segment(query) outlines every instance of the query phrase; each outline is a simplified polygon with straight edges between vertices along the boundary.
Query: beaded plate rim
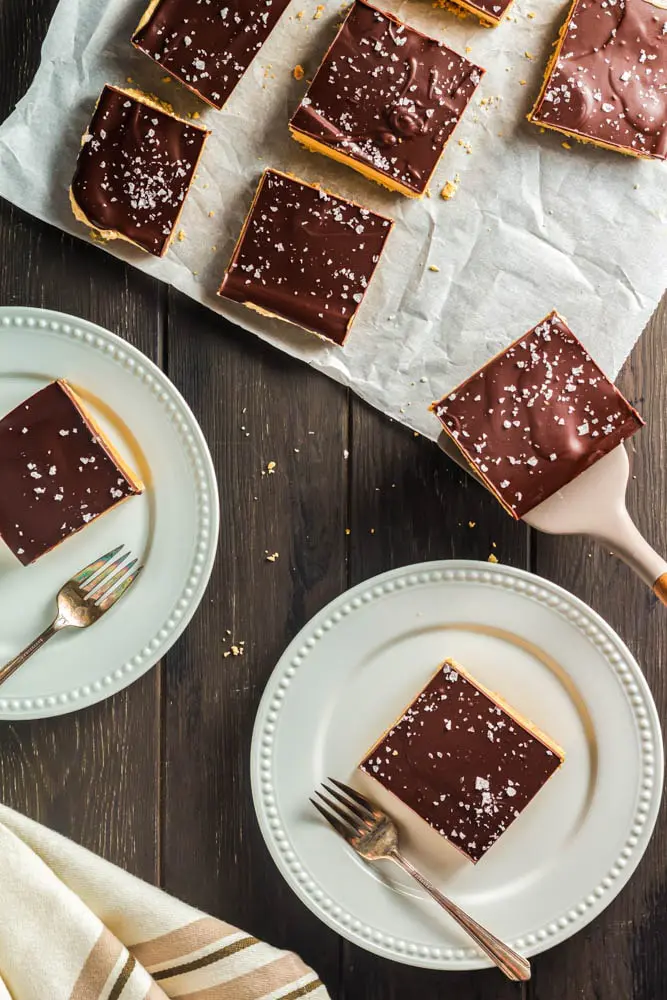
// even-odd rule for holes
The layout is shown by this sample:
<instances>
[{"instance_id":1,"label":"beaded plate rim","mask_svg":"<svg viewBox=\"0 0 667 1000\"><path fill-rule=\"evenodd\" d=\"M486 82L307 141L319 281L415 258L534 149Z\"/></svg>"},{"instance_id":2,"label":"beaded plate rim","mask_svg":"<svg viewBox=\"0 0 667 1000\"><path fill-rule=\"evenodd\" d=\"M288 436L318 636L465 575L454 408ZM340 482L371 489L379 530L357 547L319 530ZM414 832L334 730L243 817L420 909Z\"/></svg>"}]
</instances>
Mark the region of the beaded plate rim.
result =
<instances>
[{"instance_id":1,"label":"beaded plate rim","mask_svg":"<svg viewBox=\"0 0 667 1000\"><path fill-rule=\"evenodd\" d=\"M170 612L141 650L123 664L91 682L55 695L0 699L0 720L37 719L65 714L96 703L122 690L151 669L167 652L185 630L203 598L215 561L220 522L218 487L212 458L202 430L184 398L163 372L140 350L107 329L84 319L55 311L37 308L2 306L0 310L0 333L12 328L21 329L27 328L82 343L99 352L145 386L163 408L167 419L176 429L192 471L197 494L197 526L192 561L179 596Z\"/></svg>"},{"instance_id":2,"label":"beaded plate rim","mask_svg":"<svg viewBox=\"0 0 667 1000\"><path fill-rule=\"evenodd\" d=\"M574 625L599 651L622 686L635 721L641 747L641 778L636 808L623 848L604 876L575 905L545 925L509 943L528 958L562 942L599 915L626 884L643 856L655 826L662 794L663 774L663 739L657 710L648 684L631 652L611 627L585 603L556 584L521 569L470 560L447 560L406 566L383 573L347 591L318 613L299 633L282 656L268 682L257 712L251 747L251 772L253 799L260 828L275 863L294 892L326 924L352 942L376 954L411 965L440 970L469 970L489 967L490 961L476 948L429 947L415 941L399 940L355 918L320 888L307 868L301 863L280 819L274 783L272 749L282 706L292 680L319 640L350 614L369 603L402 589L442 582L500 587L547 606Z\"/></svg>"}]
</instances>

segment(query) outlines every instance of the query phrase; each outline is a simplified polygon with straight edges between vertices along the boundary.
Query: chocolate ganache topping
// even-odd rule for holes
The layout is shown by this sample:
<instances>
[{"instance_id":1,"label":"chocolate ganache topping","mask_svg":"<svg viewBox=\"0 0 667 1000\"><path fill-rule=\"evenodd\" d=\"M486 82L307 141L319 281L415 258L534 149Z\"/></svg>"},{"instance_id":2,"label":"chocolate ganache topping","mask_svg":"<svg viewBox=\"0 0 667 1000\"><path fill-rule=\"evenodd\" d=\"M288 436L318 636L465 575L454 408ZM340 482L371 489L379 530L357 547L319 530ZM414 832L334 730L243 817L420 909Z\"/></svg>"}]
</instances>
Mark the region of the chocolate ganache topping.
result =
<instances>
[{"instance_id":1,"label":"chocolate ganache topping","mask_svg":"<svg viewBox=\"0 0 667 1000\"><path fill-rule=\"evenodd\" d=\"M667 11L647 0L577 0L572 9L558 56L531 116L534 122L555 127L563 131L637 155L664 159L667 155Z\"/></svg>"},{"instance_id":2,"label":"chocolate ganache topping","mask_svg":"<svg viewBox=\"0 0 667 1000\"><path fill-rule=\"evenodd\" d=\"M63 382L54 382L27 399L0 421L0 536L23 564L30 563L121 501L142 491L140 485L132 482L118 464L111 452L90 425Z\"/></svg>"},{"instance_id":3,"label":"chocolate ganache topping","mask_svg":"<svg viewBox=\"0 0 667 1000\"><path fill-rule=\"evenodd\" d=\"M341 344L367 289L392 226L392 221L367 209L329 194L318 187L305 184L287 175L269 169L263 175L252 207L219 292L224 297L255 306Z\"/></svg>"},{"instance_id":4,"label":"chocolate ganache topping","mask_svg":"<svg viewBox=\"0 0 667 1000\"><path fill-rule=\"evenodd\" d=\"M150 253L159 256L166 252L209 132L205 129L185 122L128 92L105 85L82 144L71 189L75 210L84 215L86 223L101 231L119 233Z\"/></svg>"},{"instance_id":5,"label":"chocolate ganache topping","mask_svg":"<svg viewBox=\"0 0 667 1000\"><path fill-rule=\"evenodd\" d=\"M174 0L161 0L154 10L150 11L133 36L134 45L155 60L160 65L215 108L221 108L264 43L287 6L288 0Z\"/></svg>"},{"instance_id":6,"label":"chocolate ganache topping","mask_svg":"<svg viewBox=\"0 0 667 1000\"><path fill-rule=\"evenodd\" d=\"M434 406L435 413L471 464L510 512L518 518L546 499L643 426L642 418L604 374L558 314L554 313L492 360L478 372Z\"/></svg>"},{"instance_id":7,"label":"chocolate ganache topping","mask_svg":"<svg viewBox=\"0 0 667 1000\"><path fill-rule=\"evenodd\" d=\"M351 159L372 168L418 194L424 191L446 143L462 115L483 75L484 71L437 41L407 26L390 14L378 10L363 0L356 0L291 123L292 130L336 149Z\"/></svg>"},{"instance_id":8,"label":"chocolate ganache topping","mask_svg":"<svg viewBox=\"0 0 667 1000\"><path fill-rule=\"evenodd\" d=\"M473 861L477 862L524 809L562 762L561 756L522 724L484 691L452 661L447 661L417 697L403 715L369 753L360 766L363 771L378 781Z\"/></svg>"}]
</instances>

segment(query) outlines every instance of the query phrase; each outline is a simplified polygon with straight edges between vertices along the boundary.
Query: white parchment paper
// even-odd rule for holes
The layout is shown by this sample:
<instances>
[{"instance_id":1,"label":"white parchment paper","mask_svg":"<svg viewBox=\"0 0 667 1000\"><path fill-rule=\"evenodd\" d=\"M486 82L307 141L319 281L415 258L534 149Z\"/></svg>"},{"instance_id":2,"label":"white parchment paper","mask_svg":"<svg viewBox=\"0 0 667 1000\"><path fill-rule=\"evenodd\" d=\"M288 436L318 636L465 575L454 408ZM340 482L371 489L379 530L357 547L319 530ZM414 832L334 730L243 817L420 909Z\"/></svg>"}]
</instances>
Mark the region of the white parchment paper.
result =
<instances>
[{"instance_id":1,"label":"white parchment paper","mask_svg":"<svg viewBox=\"0 0 667 1000\"><path fill-rule=\"evenodd\" d=\"M462 20L424 0L378 2L415 26L444 41L488 70L436 173L429 197L416 202L380 188L349 169L301 149L288 135L287 123L307 85L291 72L300 63L311 77L342 18L342 6L329 0L321 11L314 0L294 0L221 113L205 107L129 44L130 36L144 9L144 0L61 0L46 38L40 67L29 91L0 130L0 194L29 212L86 240L90 235L71 215L67 193L81 137L103 83L132 83L171 102L180 113L197 111L213 132L182 217L183 240L174 242L165 259L158 261L116 240L105 248L348 386L380 410L434 439L440 426L426 407L555 307L559 309L607 372L614 377L662 295L667 273L667 166L575 144L567 151L556 133L543 133L525 121L569 0L517 0L509 18L497 29L483 29L473 17ZM265 318L215 295L263 166L274 165L394 217L397 224L345 348L330 346L288 324ZM448 202L439 197L444 183L460 175L458 195Z\"/></svg>"}]
</instances>

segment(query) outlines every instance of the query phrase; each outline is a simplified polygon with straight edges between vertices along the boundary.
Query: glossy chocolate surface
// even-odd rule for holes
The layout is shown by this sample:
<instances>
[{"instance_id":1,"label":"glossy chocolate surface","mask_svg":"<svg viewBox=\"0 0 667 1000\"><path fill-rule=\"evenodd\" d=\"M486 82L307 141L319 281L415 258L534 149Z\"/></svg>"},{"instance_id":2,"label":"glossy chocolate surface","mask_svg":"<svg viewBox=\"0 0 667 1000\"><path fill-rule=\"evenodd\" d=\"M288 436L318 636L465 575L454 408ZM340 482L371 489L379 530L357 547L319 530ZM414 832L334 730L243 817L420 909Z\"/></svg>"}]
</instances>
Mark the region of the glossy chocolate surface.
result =
<instances>
[{"instance_id":1,"label":"glossy chocolate surface","mask_svg":"<svg viewBox=\"0 0 667 1000\"><path fill-rule=\"evenodd\" d=\"M379 172L418 194L424 191L446 143L470 101L484 71L437 41L407 26L391 15L380 11L361 0L356 1L291 122L292 128Z\"/></svg>"},{"instance_id":2,"label":"glossy chocolate surface","mask_svg":"<svg viewBox=\"0 0 667 1000\"><path fill-rule=\"evenodd\" d=\"M451 661L447 661L383 738L362 762L361 769L381 783L473 861L477 862L517 817L561 764L559 756L484 692Z\"/></svg>"},{"instance_id":3,"label":"glossy chocolate surface","mask_svg":"<svg viewBox=\"0 0 667 1000\"><path fill-rule=\"evenodd\" d=\"M266 170L262 178L252 207L219 292L224 297L252 305L342 344L375 270L392 225L391 221L355 204L333 196L320 189L273 170Z\"/></svg>"},{"instance_id":4,"label":"glossy chocolate surface","mask_svg":"<svg viewBox=\"0 0 667 1000\"><path fill-rule=\"evenodd\" d=\"M217 108L221 108L276 24L288 4L288 0L167 0L161 0L147 22L137 30L132 40L134 44L206 101Z\"/></svg>"},{"instance_id":5,"label":"glossy chocolate surface","mask_svg":"<svg viewBox=\"0 0 667 1000\"><path fill-rule=\"evenodd\" d=\"M91 225L97 230L118 232L152 254L160 256L167 248L190 185L208 132L204 129L185 123L121 90L105 85L80 151L72 186L73 197Z\"/></svg>"},{"instance_id":6,"label":"glossy chocolate surface","mask_svg":"<svg viewBox=\"0 0 667 1000\"><path fill-rule=\"evenodd\" d=\"M120 468L61 383L55 382L36 393L0 421L0 536L23 564L27 565L124 499L139 492Z\"/></svg>"},{"instance_id":7,"label":"glossy chocolate surface","mask_svg":"<svg viewBox=\"0 0 667 1000\"><path fill-rule=\"evenodd\" d=\"M644 425L641 417L604 374L557 313L552 314L433 407L437 415L463 453L509 510L518 518L561 488Z\"/></svg>"},{"instance_id":8,"label":"glossy chocolate surface","mask_svg":"<svg viewBox=\"0 0 667 1000\"><path fill-rule=\"evenodd\" d=\"M661 159L667 157L667 11L645 0L578 0L571 13L560 53L531 117L533 121L553 126L573 134L641 155Z\"/></svg>"}]
</instances>

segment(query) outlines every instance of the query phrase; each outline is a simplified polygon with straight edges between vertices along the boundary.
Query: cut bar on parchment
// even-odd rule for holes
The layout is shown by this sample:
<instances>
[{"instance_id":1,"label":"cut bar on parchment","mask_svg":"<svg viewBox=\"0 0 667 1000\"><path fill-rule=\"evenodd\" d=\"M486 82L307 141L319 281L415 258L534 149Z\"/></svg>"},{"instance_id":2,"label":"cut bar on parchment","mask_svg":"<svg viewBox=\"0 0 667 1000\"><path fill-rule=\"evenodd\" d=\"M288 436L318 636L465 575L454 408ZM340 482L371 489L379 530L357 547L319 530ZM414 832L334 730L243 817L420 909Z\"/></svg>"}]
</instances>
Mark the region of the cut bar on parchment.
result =
<instances>
[{"instance_id":1,"label":"cut bar on parchment","mask_svg":"<svg viewBox=\"0 0 667 1000\"><path fill-rule=\"evenodd\" d=\"M135 47L149 56L203 100L218 110L222 107L275 26L288 4L289 0L180 0L152 0L132 38Z\"/></svg>"},{"instance_id":2,"label":"cut bar on parchment","mask_svg":"<svg viewBox=\"0 0 667 1000\"><path fill-rule=\"evenodd\" d=\"M338 344L343 344L375 271L393 224L391 220L357 204L335 196L323 189L269 168L263 175L219 292L221 296L241 303L265 315L279 317Z\"/></svg>"},{"instance_id":3,"label":"cut bar on parchment","mask_svg":"<svg viewBox=\"0 0 667 1000\"><path fill-rule=\"evenodd\" d=\"M648 0L575 0L562 29L539 96L528 118L537 125L555 130L569 137L637 157L664 160L667 156L667 9Z\"/></svg>"},{"instance_id":4,"label":"cut bar on parchment","mask_svg":"<svg viewBox=\"0 0 667 1000\"><path fill-rule=\"evenodd\" d=\"M293 137L307 148L342 162L378 183L411 197L420 197L424 193L446 145L470 101L485 71L439 42L399 21L394 15L379 10L362 0L356 0L289 125Z\"/></svg>"},{"instance_id":5,"label":"cut bar on parchment","mask_svg":"<svg viewBox=\"0 0 667 1000\"><path fill-rule=\"evenodd\" d=\"M447 0L457 7L476 16L485 24L489 26L498 26L512 5L513 0Z\"/></svg>"},{"instance_id":6,"label":"cut bar on parchment","mask_svg":"<svg viewBox=\"0 0 667 1000\"><path fill-rule=\"evenodd\" d=\"M164 256L173 236L209 132L204 128L183 120L151 98L136 91L121 89L106 85L100 97L83 139L70 192L71 205L76 218L105 239L123 239L156 256Z\"/></svg>"}]
</instances>

